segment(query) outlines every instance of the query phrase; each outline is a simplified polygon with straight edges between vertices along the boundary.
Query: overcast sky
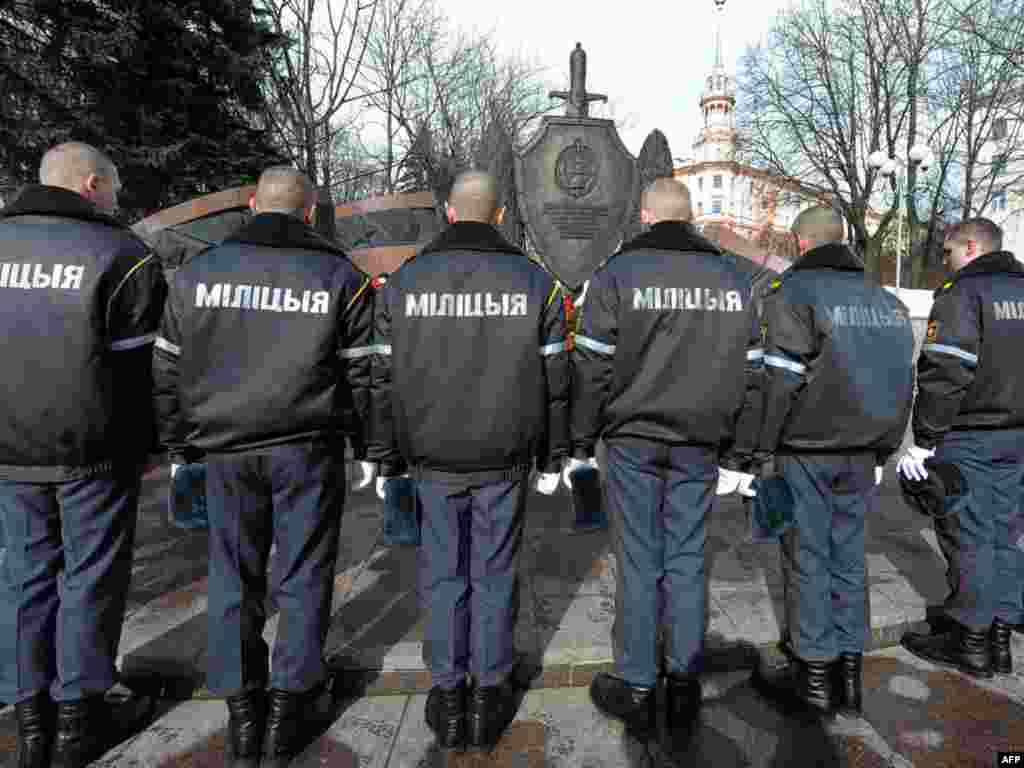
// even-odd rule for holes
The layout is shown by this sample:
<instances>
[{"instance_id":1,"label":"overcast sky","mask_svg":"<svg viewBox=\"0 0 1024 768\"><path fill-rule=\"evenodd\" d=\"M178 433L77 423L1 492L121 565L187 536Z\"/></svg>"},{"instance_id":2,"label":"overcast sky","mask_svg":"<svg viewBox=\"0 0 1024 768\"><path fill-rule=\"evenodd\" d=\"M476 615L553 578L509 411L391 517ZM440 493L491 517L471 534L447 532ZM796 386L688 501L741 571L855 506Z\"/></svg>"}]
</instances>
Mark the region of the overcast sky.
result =
<instances>
[{"instance_id":1,"label":"overcast sky","mask_svg":"<svg viewBox=\"0 0 1024 768\"><path fill-rule=\"evenodd\" d=\"M713 63L715 14L713 0L640 0L630 3L579 2L575 0L439 0L439 4L454 24L483 32L493 30L496 40L506 53L518 54L546 69L545 78L558 88L568 87L569 55L578 41L587 53L587 91L609 95L616 120L627 118L628 126L621 134L628 150L637 156L647 134L657 127L666 135L674 157L688 155L700 126L699 100L703 82ZM761 39L778 10L789 4L784 0L726 0L723 38L725 63L734 75L737 61L747 44ZM602 103L591 105L591 116L605 116Z\"/></svg>"}]
</instances>

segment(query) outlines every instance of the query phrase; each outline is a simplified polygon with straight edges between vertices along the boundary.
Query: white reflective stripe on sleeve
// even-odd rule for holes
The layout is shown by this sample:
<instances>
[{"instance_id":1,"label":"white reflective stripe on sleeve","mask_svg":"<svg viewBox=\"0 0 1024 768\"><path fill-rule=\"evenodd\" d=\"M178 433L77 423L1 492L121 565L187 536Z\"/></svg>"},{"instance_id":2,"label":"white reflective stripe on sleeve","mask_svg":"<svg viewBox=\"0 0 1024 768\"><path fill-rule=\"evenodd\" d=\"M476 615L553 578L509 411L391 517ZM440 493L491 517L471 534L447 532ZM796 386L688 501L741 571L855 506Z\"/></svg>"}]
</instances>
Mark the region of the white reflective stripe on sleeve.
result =
<instances>
[{"instance_id":1,"label":"white reflective stripe on sleeve","mask_svg":"<svg viewBox=\"0 0 1024 768\"><path fill-rule=\"evenodd\" d=\"M942 353L952 355L958 357L973 366L977 366L978 362L978 356L958 348L951 346L940 344L925 344L922 349L924 351L929 351Z\"/></svg>"},{"instance_id":2,"label":"white reflective stripe on sleeve","mask_svg":"<svg viewBox=\"0 0 1024 768\"><path fill-rule=\"evenodd\" d=\"M760 360L764 358L764 353L763 349L752 349L747 351L747 360L750 361Z\"/></svg>"},{"instance_id":3,"label":"white reflective stripe on sleeve","mask_svg":"<svg viewBox=\"0 0 1024 768\"><path fill-rule=\"evenodd\" d=\"M339 356L344 359L355 359L382 352L382 345L369 345L371 346L348 348L340 351Z\"/></svg>"},{"instance_id":4,"label":"white reflective stripe on sleeve","mask_svg":"<svg viewBox=\"0 0 1024 768\"><path fill-rule=\"evenodd\" d=\"M181 348L178 346L161 337L157 336L155 339L155 347L175 356L180 356L181 352Z\"/></svg>"},{"instance_id":5,"label":"white reflective stripe on sleeve","mask_svg":"<svg viewBox=\"0 0 1024 768\"><path fill-rule=\"evenodd\" d=\"M389 344L380 344L371 346L372 353L381 354L381 355L390 356L392 353L392 346Z\"/></svg>"},{"instance_id":6,"label":"white reflective stripe on sleeve","mask_svg":"<svg viewBox=\"0 0 1024 768\"><path fill-rule=\"evenodd\" d=\"M110 343L110 350L115 351L119 351L132 349L152 343L156 338L156 333L152 333L141 336L120 340Z\"/></svg>"},{"instance_id":7,"label":"white reflective stripe on sleeve","mask_svg":"<svg viewBox=\"0 0 1024 768\"><path fill-rule=\"evenodd\" d=\"M608 355L614 355L616 349L616 345L609 345L601 342L578 334L575 338L575 345L586 348L596 352Z\"/></svg>"},{"instance_id":8,"label":"white reflective stripe on sleeve","mask_svg":"<svg viewBox=\"0 0 1024 768\"><path fill-rule=\"evenodd\" d=\"M773 367L785 369L795 373L802 376L806 371L806 366L800 363L788 360L787 359L771 355L765 355L763 359L765 364Z\"/></svg>"},{"instance_id":9,"label":"white reflective stripe on sleeve","mask_svg":"<svg viewBox=\"0 0 1024 768\"><path fill-rule=\"evenodd\" d=\"M566 351L568 347L567 343L563 341L564 342L555 343L540 347L540 354L543 356L547 356L556 354L560 352Z\"/></svg>"}]
</instances>

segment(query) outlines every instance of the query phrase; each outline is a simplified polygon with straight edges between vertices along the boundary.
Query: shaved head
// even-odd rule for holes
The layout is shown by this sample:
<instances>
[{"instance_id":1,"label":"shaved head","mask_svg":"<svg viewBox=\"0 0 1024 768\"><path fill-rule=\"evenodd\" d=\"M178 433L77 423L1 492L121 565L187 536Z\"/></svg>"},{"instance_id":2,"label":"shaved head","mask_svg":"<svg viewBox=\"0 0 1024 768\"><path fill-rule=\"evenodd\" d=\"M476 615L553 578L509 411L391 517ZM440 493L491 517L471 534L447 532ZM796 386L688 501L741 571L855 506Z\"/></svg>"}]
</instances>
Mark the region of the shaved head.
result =
<instances>
[{"instance_id":1,"label":"shaved head","mask_svg":"<svg viewBox=\"0 0 1024 768\"><path fill-rule=\"evenodd\" d=\"M473 221L491 223L495 218L498 207L498 194L496 180L490 174L480 171L469 171L461 174L456 178L450 193L448 204L450 221ZM455 218L451 219L454 211Z\"/></svg>"},{"instance_id":2,"label":"shaved head","mask_svg":"<svg viewBox=\"0 0 1024 768\"><path fill-rule=\"evenodd\" d=\"M945 236L944 249L947 254L947 266L955 271L962 268L978 257L1002 249L1003 235L1002 229L988 218L971 218L953 226L948 230Z\"/></svg>"},{"instance_id":3,"label":"shaved head","mask_svg":"<svg viewBox=\"0 0 1024 768\"><path fill-rule=\"evenodd\" d=\"M114 164L106 155L90 145L79 142L68 142L53 147L45 153L40 163L39 178L41 184L63 188L81 195L103 210L112 211L117 208L117 194L121 186L117 170Z\"/></svg>"},{"instance_id":4,"label":"shaved head","mask_svg":"<svg viewBox=\"0 0 1024 768\"><path fill-rule=\"evenodd\" d=\"M644 224L655 224L661 221L681 221L688 222L692 221L692 207L690 194L688 189L682 182L670 177L663 177L653 180L643 191L641 197L641 219Z\"/></svg>"},{"instance_id":5,"label":"shaved head","mask_svg":"<svg viewBox=\"0 0 1024 768\"><path fill-rule=\"evenodd\" d=\"M310 180L304 173L290 166L275 166L265 170L260 176L253 204L254 210L258 213L279 213L301 218L308 218L309 213L316 205L316 192Z\"/></svg>"},{"instance_id":6,"label":"shaved head","mask_svg":"<svg viewBox=\"0 0 1024 768\"><path fill-rule=\"evenodd\" d=\"M805 210L798 215L791 228L792 232L800 242L801 252L808 250L827 243L843 241L845 232L843 216L833 208L826 206L815 206Z\"/></svg>"}]
</instances>

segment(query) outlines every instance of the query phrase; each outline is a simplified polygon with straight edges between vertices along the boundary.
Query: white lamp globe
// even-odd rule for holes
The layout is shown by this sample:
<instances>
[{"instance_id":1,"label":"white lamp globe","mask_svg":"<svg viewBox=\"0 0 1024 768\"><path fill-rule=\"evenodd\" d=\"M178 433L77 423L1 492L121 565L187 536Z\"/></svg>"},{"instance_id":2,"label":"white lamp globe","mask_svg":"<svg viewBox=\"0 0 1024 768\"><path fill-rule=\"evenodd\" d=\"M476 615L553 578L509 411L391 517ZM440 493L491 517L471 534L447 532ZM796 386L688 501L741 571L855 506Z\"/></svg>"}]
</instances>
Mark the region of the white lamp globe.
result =
<instances>
[{"instance_id":1,"label":"white lamp globe","mask_svg":"<svg viewBox=\"0 0 1024 768\"><path fill-rule=\"evenodd\" d=\"M898 166L896 160L890 158L881 166L881 173L885 176L892 176L897 172Z\"/></svg>"},{"instance_id":2,"label":"white lamp globe","mask_svg":"<svg viewBox=\"0 0 1024 768\"><path fill-rule=\"evenodd\" d=\"M880 168L885 164L888 159L887 155L884 151L879 149L869 155L868 160L870 166L876 168Z\"/></svg>"}]
</instances>

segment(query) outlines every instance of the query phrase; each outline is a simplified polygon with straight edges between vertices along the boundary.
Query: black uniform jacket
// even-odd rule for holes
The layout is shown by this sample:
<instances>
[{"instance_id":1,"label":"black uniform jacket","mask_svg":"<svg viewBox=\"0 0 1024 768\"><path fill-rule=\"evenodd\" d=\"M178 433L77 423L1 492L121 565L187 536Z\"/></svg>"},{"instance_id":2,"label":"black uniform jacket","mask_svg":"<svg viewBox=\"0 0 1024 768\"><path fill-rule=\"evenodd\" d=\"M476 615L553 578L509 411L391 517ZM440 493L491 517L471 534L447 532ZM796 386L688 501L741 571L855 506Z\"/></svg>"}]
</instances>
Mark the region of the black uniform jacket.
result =
<instances>
[{"instance_id":1,"label":"black uniform jacket","mask_svg":"<svg viewBox=\"0 0 1024 768\"><path fill-rule=\"evenodd\" d=\"M456 222L391 275L377 298L374 370L374 437L369 456L384 463L383 474L394 474L404 462L420 472L501 476L535 462L538 468L554 471L568 451L568 421L569 369L566 320L561 289L551 276L503 238L492 226L477 222Z\"/></svg>"},{"instance_id":2,"label":"black uniform jacket","mask_svg":"<svg viewBox=\"0 0 1024 768\"><path fill-rule=\"evenodd\" d=\"M4 362L0 385L0 478L28 482L55 482L81 479L108 469L115 460L139 464L154 446L149 359L167 288L159 265L132 231L72 191L49 186L29 185L0 214L0 333L4 340Z\"/></svg>"},{"instance_id":3,"label":"black uniform jacket","mask_svg":"<svg viewBox=\"0 0 1024 768\"><path fill-rule=\"evenodd\" d=\"M351 437L356 457L362 457L369 410L370 342L372 331L372 293L369 280L338 248L298 220L285 214L265 213L254 217L225 241L186 260L174 273L153 359L156 407L162 444L175 451L187 444L206 454L253 452L283 443L333 439L343 434Z\"/></svg>"},{"instance_id":4,"label":"black uniform jacket","mask_svg":"<svg viewBox=\"0 0 1024 768\"><path fill-rule=\"evenodd\" d=\"M874 453L877 465L883 464L902 442L913 401L913 333L907 308L894 296L866 278L862 262L844 245L834 242L807 251L772 287L764 300L765 364L765 413L759 446L763 452L848 453Z\"/></svg>"},{"instance_id":5,"label":"black uniform jacket","mask_svg":"<svg viewBox=\"0 0 1024 768\"><path fill-rule=\"evenodd\" d=\"M916 445L931 449L951 430L1024 428L1024 268L1011 253L1003 251L983 255L962 269L936 291L925 340L918 361L918 397L914 410L913 429Z\"/></svg>"},{"instance_id":6,"label":"black uniform jacket","mask_svg":"<svg viewBox=\"0 0 1024 768\"><path fill-rule=\"evenodd\" d=\"M722 465L735 469L745 468L751 459L760 422L761 346L750 277L689 224L663 221L622 247L589 281L573 353L572 439L574 456L582 459L593 455L597 438L635 437L673 444L705 445L719 452Z\"/></svg>"}]
</instances>

